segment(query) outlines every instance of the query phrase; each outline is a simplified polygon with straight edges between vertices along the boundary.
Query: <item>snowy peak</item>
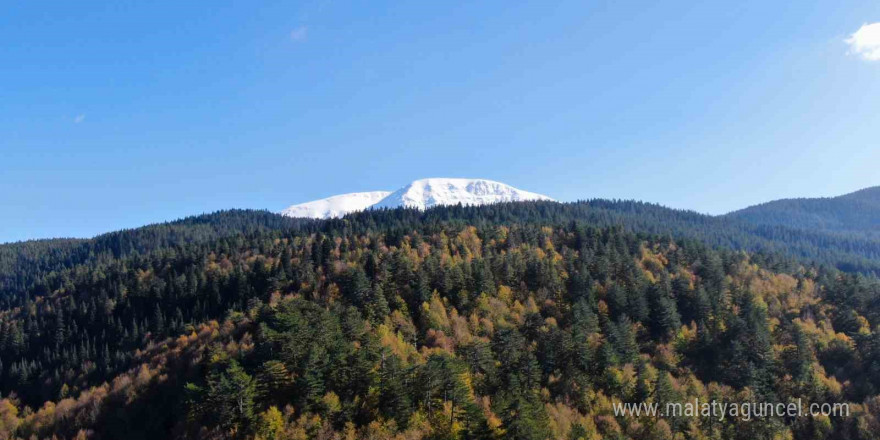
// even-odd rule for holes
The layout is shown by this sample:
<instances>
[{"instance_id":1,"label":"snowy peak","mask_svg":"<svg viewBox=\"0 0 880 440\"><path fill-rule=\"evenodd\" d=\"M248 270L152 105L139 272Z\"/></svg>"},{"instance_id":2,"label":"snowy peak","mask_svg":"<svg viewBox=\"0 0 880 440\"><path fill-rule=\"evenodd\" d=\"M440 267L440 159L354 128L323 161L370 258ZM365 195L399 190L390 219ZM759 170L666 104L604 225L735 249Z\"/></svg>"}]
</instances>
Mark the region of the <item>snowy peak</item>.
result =
<instances>
[{"instance_id":1,"label":"snowy peak","mask_svg":"<svg viewBox=\"0 0 880 440\"><path fill-rule=\"evenodd\" d=\"M425 209L441 205L480 205L503 202L538 200L554 200L546 196L521 190L499 182L482 179L442 178L430 178L415 181L388 196L374 206L376 208L394 208L403 206L412 208Z\"/></svg>"},{"instance_id":2,"label":"snowy peak","mask_svg":"<svg viewBox=\"0 0 880 440\"><path fill-rule=\"evenodd\" d=\"M499 182L483 179L445 178L430 178L415 181L393 192L379 191L345 194L291 206L280 213L289 217L302 217L324 219L341 217L348 213L360 211L370 208L387 208L410 207L424 210L435 206L460 204L465 205L482 205L494 203L539 200L554 201L549 197L539 194L521 190Z\"/></svg>"},{"instance_id":3,"label":"snowy peak","mask_svg":"<svg viewBox=\"0 0 880 440\"><path fill-rule=\"evenodd\" d=\"M391 193L387 191L374 191L372 192L364 192L344 194L300 204L293 205L280 212L283 215L289 217L300 217L324 219L341 217L348 213L361 211L366 209L380 201Z\"/></svg>"}]
</instances>

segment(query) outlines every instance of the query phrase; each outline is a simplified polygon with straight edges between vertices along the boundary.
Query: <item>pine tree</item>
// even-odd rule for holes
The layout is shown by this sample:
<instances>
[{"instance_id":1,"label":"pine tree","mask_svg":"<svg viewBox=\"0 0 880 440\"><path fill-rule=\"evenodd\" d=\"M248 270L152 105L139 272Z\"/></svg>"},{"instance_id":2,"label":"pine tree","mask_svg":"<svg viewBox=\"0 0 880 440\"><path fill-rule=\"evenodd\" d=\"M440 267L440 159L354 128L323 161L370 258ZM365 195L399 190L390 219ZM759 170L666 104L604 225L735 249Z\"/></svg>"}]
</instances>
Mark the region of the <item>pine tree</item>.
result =
<instances>
[{"instance_id":1,"label":"pine tree","mask_svg":"<svg viewBox=\"0 0 880 440\"><path fill-rule=\"evenodd\" d=\"M651 322L651 329L655 337L662 338L666 338L678 331L681 326L680 317L677 310L676 303L671 297L671 288L667 277L663 277L652 289L650 296Z\"/></svg>"},{"instance_id":2,"label":"pine tree","mask_svg":"<svg viewBox=\"0 0 880 440\"><path fill-rule=\"evenodd\" d=\"M165 329L165 322L164 315L159 304L156 304L154 311L153 326L153 330L157 336L161 336Z\"/></svg>"},{"instance_id":3,"label":"pine tree","mask_svg":"<svg viewBox=\"0 0 880 440\"><path fill-rule=\"evenodd\" d=\"M293 390L293 377L282 362L275 360L263 362L256 376L255 395L261 402L265 402L269 404L284 404L288 401L290 394Z\"/></svg>"}]
</instances>

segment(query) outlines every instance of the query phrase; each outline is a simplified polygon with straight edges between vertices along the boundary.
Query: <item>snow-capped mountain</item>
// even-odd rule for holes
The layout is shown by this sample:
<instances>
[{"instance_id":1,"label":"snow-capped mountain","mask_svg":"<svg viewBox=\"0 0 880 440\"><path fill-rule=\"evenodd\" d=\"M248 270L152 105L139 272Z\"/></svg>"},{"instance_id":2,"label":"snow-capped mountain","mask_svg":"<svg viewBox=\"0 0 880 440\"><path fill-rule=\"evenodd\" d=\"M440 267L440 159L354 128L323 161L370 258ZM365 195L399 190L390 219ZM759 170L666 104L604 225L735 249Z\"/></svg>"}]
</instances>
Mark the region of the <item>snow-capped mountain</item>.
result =
<instances>
[{"instance_id":1,"label":"snow-capped mountain","mask_svg":"<svg viewBox=\"0 0 880 440\"><path fill-rule=\"evenodd\" d=\"M345 194L291 206L280 213L292 217L303 217L324 219L340 217L351 212L361 211L370 208L387 208L408 207L422 209L443 205L480 205L503 202L538 200L554 201L553 199L544 195L521 190L499 182L483 179L445 178L429 178L415 181L393 192L381 191Z\"/></svg>"},{"instance_id":2,"label":"snow-capped mountain","mask_svg":"<svg viewBox=\"0 0 880 440\"><path fill-rule=\"evenodd\" d=\"M377 208L394 208L403 206L421 209L425 209L440 205L454 205L460 203L464 205L481 205L501 202L539 200L553 200L546 196L521 190L499 182L482 179L444 178L430 178L415 181L394 192L373 206Z\"/></svg>"},{"instance_id":3,"label":"snow-capped mountain","mask_svg":"<svg viewBox=\"0 0 880 440\"><path fill-rule=\"evenodd\" d=\"M388 191L374 191L372 192L364 192L344 194L304 203L293 205L280 212L280 214L290 217L300 217L324 219L341 217L348 213L360 211L364 210L380 201L391 193Z\"/></svg>"}]
</instances>

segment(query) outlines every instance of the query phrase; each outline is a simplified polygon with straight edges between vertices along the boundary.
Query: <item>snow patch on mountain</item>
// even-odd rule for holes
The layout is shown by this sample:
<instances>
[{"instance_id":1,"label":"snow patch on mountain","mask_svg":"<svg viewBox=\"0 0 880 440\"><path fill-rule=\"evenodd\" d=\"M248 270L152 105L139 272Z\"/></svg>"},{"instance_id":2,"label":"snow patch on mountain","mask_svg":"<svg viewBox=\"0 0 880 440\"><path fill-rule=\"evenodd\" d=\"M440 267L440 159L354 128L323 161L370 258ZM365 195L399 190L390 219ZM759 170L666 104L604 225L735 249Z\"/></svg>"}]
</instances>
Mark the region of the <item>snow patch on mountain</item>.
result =
<instances>
[{"instance_id":1,"label":"snow patch on mountain","mask_svg":"<svg viewBox=\"0 0 880 440\"><path fill-rule=\"evenodd\" d=\"M290 206L279 213L285 216L292 217L299 217L325 219L341 217L348 213L362 211L366 209L380 201L392 193L388 191L374 191L370 192L361 192L338 195L327 198Z\"/></svg>"}]
</instances>

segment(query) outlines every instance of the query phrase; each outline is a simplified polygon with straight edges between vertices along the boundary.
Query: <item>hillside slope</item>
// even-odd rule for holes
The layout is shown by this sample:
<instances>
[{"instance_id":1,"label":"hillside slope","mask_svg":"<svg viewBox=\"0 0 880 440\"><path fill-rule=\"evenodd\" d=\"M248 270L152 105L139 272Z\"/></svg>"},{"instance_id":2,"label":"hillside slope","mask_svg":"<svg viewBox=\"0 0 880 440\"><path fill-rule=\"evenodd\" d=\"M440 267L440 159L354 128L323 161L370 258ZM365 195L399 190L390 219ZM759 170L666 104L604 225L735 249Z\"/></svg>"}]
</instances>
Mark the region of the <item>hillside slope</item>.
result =
<instances>
[{"instance_id":1,"label":"hillside slope","mask_svg":"<svg viewBox=\"0 0 880 440\"><path fill-rule=\"evenodd\" d=\"M0 310L0 436L114 439L200 438L447 439L659 439L681 437L730 439L783 438L809 440L829 438L872 439L880 388L875 369L879 363L880 285L876 280L707 246L697 242L628 231L651 224L717 231L718 220L690 213L671 213L643 204L530 202L473 207L371 211L338 219L230 235L81 263L44 275ZM612 403L693 400L841 402L852 404L853 417L818 419L661 419L613 416Z\"/></svg>"},{"instance_id":2,"label":"hillside slope","mask_svg":"<svg viewBox=\"0 0 880 440\"><path fill-rule=\"evenodd\" d=\"M599 227L618 226L635 233L666 235L680 239L694 239L715 247L781 255L807 262L826 264L845 271L880 274L880 238L862 234L798 229L785 226L755 225L739 218L707 216L690 211L676 210L649 203L598 199L571 203L536 201L477 206L442 206L423 211L412 209L375 210L350 215L342 219L322 221L289 218L264 211L231 210L191 217L177 221L108 233L89 240L42 240L0 245L0 304L16 304L25 292L45 293L49 287L46 280L49 274L85 264L98 263L107 264L120 257L169 251L191 243L207 243L224 237L245 236L270 231L318 232L345 226L359 232L382 226L397 234L416 224L457 224L490 222L560 224L579 222Z\"/></svg>"},{"instance_id":3,"label":"hillside slope","mask_svg":"<svg viewBox=\"0 0 880 440\"><path fill-rule=\"evenodd\" d=\"M880 237L880 187L872 187L841 196L826 198L806 198L777 200L750 207L730 213L726 216L740 219L753 224L780 226L810 230L864 233Z\"/></svg>"}]
</instances>

